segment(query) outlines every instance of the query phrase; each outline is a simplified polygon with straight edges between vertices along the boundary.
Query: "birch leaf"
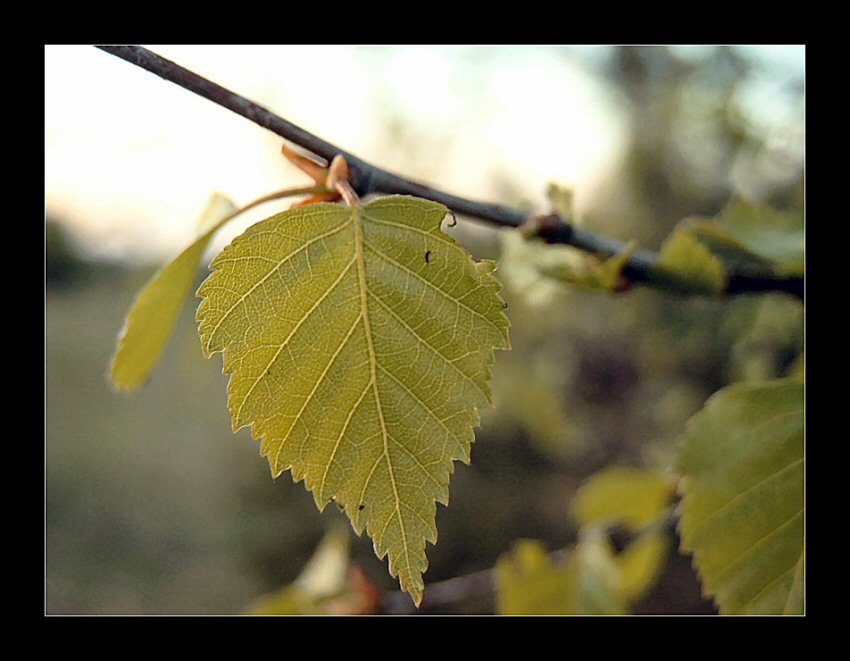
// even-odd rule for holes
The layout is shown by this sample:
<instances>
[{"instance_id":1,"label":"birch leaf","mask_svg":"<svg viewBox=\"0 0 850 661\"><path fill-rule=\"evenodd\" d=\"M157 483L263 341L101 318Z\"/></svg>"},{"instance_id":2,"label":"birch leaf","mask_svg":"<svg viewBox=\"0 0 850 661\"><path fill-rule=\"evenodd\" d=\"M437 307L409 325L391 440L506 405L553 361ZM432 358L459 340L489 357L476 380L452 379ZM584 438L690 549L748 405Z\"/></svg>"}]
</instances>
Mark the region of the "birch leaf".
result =
<instances>
[{"instance_id":1,"label":"birch leaf","mask_svg":"<svg viewBox=\"0 0 850 661\"><path fill-rule=\"evenodd\" d=\"M418 605L424 590L422 574L427 569L426 542L436 543L436 503L448 504L448 482L455 459L468 462L479 410L491 402L489 381L495 348L509 348L508 325L492 261L476 262L439 227L447 209L440 204L405 196L390 196L350 208L326 203L292 209L257 223L236 239L212 262L213 272L197 292L203 299L198 310L199 332L206 355L223 352L233 430L250 426L275 477L288 470L311 491L320 510L332 499L345 510L357 534L368 531L378 558L389 557L389 570Z\"/></svg>"},{"instance_id":2,"label":"birch leaf","mask_svg":"<svg viewBox=\"0 0 850 661\"><path fill-rule=\"evenodd\" d=\"M732 262L766 262L772 264L781 273L800 275L804 273L805 255L805 225L803 215L773 209L766 205L753 203L741 198L734 198L717 217L711 219L694 217L685 221L686 226L700 241L705 243L718 255Z\"/></svg>"},{"instance_id":3,"label":"birch leaf","mask_svg":"<svg viewBox=\"0 0 850 661\"><path fill-rule=\"evenodd\" d=\"M667 510L674 502L676 482L672 476L657 471L623 466L612 466L598 473L585 482L574 497L571 506L572 515L583 529L620 524L637 535L615 559L620 571L621 589L628 602L636 602L652 586L663 568L668 552L668 545L663 524Z\"/></svg>"},{"instance_id":4,"label":"birch leaf","mask_svg":"<svg viewBox=\"0 0 850 661\"><path fill-rule=\"evenodd\" d=\"M688 294L700 294L709 295L721 293L726 287L727 276L721 261L686 229L678 228L667 238L661 248L658 260L652 271L654 278L663 282L668 290Z\"/></svg>"},{"instance_id":5,"label":"birch leaf","mask_svg":"<svg viewBox=\"0 0 850 661\"><path fill-rule=\"evenodd\" d=\"M540 268L543 275L594 290L613 292L616 288L623 269L631 256L637 248L636 242L630 242L620 253L603 259L596 256L578 251L574 251L579 259L573 260L566 260L560 265Z\"/></svg>"},{"instance_id":6,"label":"birch leaf","mask_svg":"<svg viewBox=\"0 0 850 661\"><path fill-rule=\"evenodd\" d=\"M776 614L802 612L804 533L804 384L796 379L779 379L767 382L738 384L725 388L710 398L704 409L692 418L684 435L678 464L682 475L680 529L683 549L691 552L707 593L713 595L723 614Z\"/></svg>"},{"instance_id":7,"label":"birch leaf","mask_svg":"<svg viewBox=\"0 0 850 661\"><path fill-rule=\"evenodd\" d=\"M172 334L182 305L192 285L202 256L215 232L230 216L236 207L230 200L222 195L214 193L198 223L197 238L173 260L158 271L139 293L127 316L111 363L110 376L113 384L121 390L132 390L144 384L159 361Z\"/></svg>"}]
</instances>

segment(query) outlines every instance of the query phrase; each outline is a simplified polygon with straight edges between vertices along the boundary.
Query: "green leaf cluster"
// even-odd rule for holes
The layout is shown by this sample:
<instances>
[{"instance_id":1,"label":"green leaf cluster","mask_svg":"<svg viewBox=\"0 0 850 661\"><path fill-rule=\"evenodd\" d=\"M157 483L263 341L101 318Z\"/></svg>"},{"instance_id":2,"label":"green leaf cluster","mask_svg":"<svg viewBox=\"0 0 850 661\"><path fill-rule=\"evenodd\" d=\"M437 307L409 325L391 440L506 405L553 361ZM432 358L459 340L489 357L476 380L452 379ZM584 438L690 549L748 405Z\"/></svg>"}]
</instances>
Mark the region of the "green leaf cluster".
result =
<instances>
[{"instance_id":1,"label":"green leaf cluster","mask_svg":"<svg viewBox=\"0 0 850 661\"><path fill-rule=\"evenodd\" d=\"M753 266L767 267L780 275L802 275L804 271L804 223L802 215L778 211L764 204L758 204L739 198L733 198L715 218L690 217L682 221L664 243L652 275L658 284L668 290L681 293L710 295L722 293L726 286L726 275L730 268Z\"/></svg>"},{"instance_id":2,"label":"green leaf cluster","mask_svg":"<svg viewBox=\"0 0 850 661\"><path fill-rule=\"evenodd\" d=\"M509 615L624 615L653 585L663 567L669 548L665 525L675 490L675 481L669 476L656 472L624 467L612 467L593 476L580 489L571 503L571 513L580 527L577 543L561 554L548 554L541 543L533 540L521 540L512 551L501 558L496 567L497 609L499 613ZM616 553L609 539L609 531L622 525L631 536L624 549Z\"/></svg>"},{"instance_id":3,"label":"green leaf cluster","mask_svg":"<svg viewBox=\"0 0 850 661\"><path fill-rule=\"evenodd\" d=\"M710 219L695 217L685 220L684 224L691 233L719 256L730 263L766 263L774 266L779 273L790 275L800 275L804 273L805 254L805 228L803 215L778 211L766 205L754 203L741 198L734 198L717 217Z\"/></svg>"},{"instance_id":4,"label":"green leaf cluster","mask_svg":"<svg viewBox=\"0 0 850 661\"><path fill-rule=\"evenodd\" d=\"M690 295L720 295L726 290L729 270L733 268L756 266L769 268L779 275L802 275L804 271L804 225L802 215L777 211L768 206L735 198L714 218L690 217L681 221L661 246L658 258L650 270L648 284L671 292ZM631 241L619 253L610 256L596 255L568 246L537 246L524 252L511 244L519 238L505 237L503 251L512 279L525 283L525 289L539 286L528 273L534 271L548 278L593 290L610 293L622 290L621 273L638 245ZM550 183L547 193L553 208L560 216L574 223L579 223L573 216L572 191Z\"/></svg>"}]
</instances>

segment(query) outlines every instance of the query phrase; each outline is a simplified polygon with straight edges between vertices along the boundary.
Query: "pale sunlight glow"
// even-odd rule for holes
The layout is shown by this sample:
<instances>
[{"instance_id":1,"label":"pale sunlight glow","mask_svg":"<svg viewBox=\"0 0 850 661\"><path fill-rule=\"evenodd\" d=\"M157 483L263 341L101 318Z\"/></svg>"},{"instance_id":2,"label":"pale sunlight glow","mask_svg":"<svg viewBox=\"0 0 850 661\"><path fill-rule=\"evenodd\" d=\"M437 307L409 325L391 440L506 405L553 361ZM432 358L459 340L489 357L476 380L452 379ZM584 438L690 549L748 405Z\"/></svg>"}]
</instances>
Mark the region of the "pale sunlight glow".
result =
<instances>
[{"instance_id":1,"label":"pale sunlight glow","mask_svg":"<svg viewBox=\"0 0 850 661\"><path fill-rule=\"evenodd\" d=\"M621 129L613 100L553 48L494 47L485 53L477 47L285 46L174 46L151 46L151 50L265 106L298 125L370 161L460 195L510 204L522 200L544 206L546 184L552 180L576 187L576 201L615 156ZM211 191L218 190L241 204L273 190L307 181L281 157L279 137L206 100L91 46L46 46L46 211L66 221L91 253L110 258L158 259L174 255L192 239L195 222ZM218 248L247 225L286 206L262 208L218 237ZM388 138L388 120L403 134Z\"/></svg>"}]
</instances>

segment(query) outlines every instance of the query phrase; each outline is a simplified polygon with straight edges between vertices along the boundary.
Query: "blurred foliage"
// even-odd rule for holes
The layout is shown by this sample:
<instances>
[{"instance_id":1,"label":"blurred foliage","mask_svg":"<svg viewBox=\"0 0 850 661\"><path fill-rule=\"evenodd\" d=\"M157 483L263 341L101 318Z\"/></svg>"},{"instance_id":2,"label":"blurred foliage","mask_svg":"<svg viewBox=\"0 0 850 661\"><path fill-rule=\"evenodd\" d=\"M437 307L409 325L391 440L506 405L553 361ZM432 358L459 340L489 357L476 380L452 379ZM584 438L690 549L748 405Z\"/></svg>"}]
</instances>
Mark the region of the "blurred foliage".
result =
<instances>
[{"instance_id":1,"label":"blurred foliage","mask_svg":"<svg viewBox=\"0 0 850 661\"><path fill-rule=\"evenodd\" d=\"M735 194L782 209L803 209L803 81L796 74L776 69L758 57L758 47L707 47L673 48L658 46L614 48L587 65L603 77L628 108L629 138L618 171L598 193L593 213L600 230L635 239L643 246L657 247L682 218L692 215L714 216Z\"/></svg>"},{"instance_id":2,"label":"blurred foliage","mask_svg":"<svg viewBox=\"0 0 850 661\"><path fill-rule=\"evenodd\" d=\"M736 264L756 262L775 265L777 272L792 274L804 274L805 244L803 214L776 211L763 204L755 204L740 198L733 198L724 208L716 219L690 218L685 221L687 229L710 246L713 252Z\"/></svg>"},{"instance_id":3,"label":"blurred foliage","mask_svg":"<svg viewBox=\"0 0 850 661\"><path fill-rule=\"evenodd\" d=\"M643 597L660 575L670 548L667 525L676 482L668 476L655 472L623 467L611 467L601 471L581 486L572 501L572 515L579 526L578 542L564 552L551 555L546 553L542 543L524 539L500 559L496 566L497 609L499 613L508 615L531 614L580 614L619 615L631 612L633 605ZM618 526L624 527L629 539L621 540Z\"/></svg>"},{"instance_id":4,"label":"blurred foliage","mask_svg":"<svg viewBox=\"0 0 850 661\"><path fill-rule=\"evenodd\" d=\"M346 615L375 613L379 603L380 593L356 565L350 563L349 553L350 537L346 527L337 524L328 531L307 564L294 582L273 593L262 596L249 605L245 612L249 615Z\"/></svg>"},{"instance_id":5,"label":"blurred foliage","mask_svg":"<svg viewBox=\"0 0 850 661\"><path fill-rule=\"evenodd\" d=\"M667 530L662 541L629 531L622 549L609 534L588 538L572 515L574 496L590 476L615 464L658 472L672 465L679 436L710 395L731 382L773 379L802 369L804 311L799 301L781 294L715 299L674 297L640 287L618 296L603 295L527 272L518 279L505 262L495 274L504 280L513 351L500 353L493 370L494 408L484 411L469 466L456 464L448 507L437 509L438 544L428 548L430 583L492 567L520 539L532 539L518 568L543 574L556 568L543 549L562 549L589 542L590 567L620 562L619 573L635 571L623 598L594 600L595 607L643 613L712 613L715 605L703 596L689 556L669 553L678 543ZM231 434L223 375L203 359L190 305L181 313L176 334L152 383L129 400L110 391L104 374L126 308L153 271L117 273L92 266L94 275L61 289L47 276L47 613L234 613L297 579L331 521L346 521L333 507L317 513L311 495L285 477L273 482L248 431ZM588 193L583 222L590 228L656 250L679 222L688 217L715 217L736 194L801 218L803 203L803 96L801 83L765 66L741 48L608 48L582 58L587 70L620 99L630 127L629 138L604 185ZM518 247L499 241L498 233L459 222L456 235L476 257L492 258ZM381 590L397 589L366 539L351 536L351 561ZM773 80L777 105L785 111L778 121L753 112L747 102L751 89ZM495 601L479 598L419 611L423 613L494 612ZM70 273L56 244L48 241L47 273ZM665 546L667 555L656 575L649 571ZM408 162L400 152L393 169L405 172Z\"/></svg>"},{"instance_id":6,"label":"blurred foliage","mask_svg":"<svg viewBox=\"0 0 850 661\"><path fill-rule=\"evenodd\" d=\"M621 523L633 531L647 525L672 504L675 488L675 480L663 473L654 471L640 470L622 466L612 466L601 471L579 489L572 501L572 512L574 517L581 526L604 524Z\"/></svg>"},{"instance_id":7,"label":"blurred foliage","mask_svg":"<svg viewBox=\"0 0 850 661\"><path fill-rule=\"evenodd\" d=\"M627 612L624 596L620 587L620 573L613 556L613 551L607 539L596 531L592 531L572 548L562 562L552 560L539 542L528 540L518 542L512 552L499 560L496 566L497 613L505 615L619 615Z\"/></svg>"},{"instance_id":8,"label":"blurred foliage","mask_svg":"<svg viewBox=\"0 0 850 661\"><path fill-rule=\"evenodd\" d=\"M654 270L655 277L663 280L665 289L670 292L699 295L708 295L722 292L726 284L726 274L722 264L708 249L688 232L677 228L663 243Z\"/></svg>"}]
</instances>

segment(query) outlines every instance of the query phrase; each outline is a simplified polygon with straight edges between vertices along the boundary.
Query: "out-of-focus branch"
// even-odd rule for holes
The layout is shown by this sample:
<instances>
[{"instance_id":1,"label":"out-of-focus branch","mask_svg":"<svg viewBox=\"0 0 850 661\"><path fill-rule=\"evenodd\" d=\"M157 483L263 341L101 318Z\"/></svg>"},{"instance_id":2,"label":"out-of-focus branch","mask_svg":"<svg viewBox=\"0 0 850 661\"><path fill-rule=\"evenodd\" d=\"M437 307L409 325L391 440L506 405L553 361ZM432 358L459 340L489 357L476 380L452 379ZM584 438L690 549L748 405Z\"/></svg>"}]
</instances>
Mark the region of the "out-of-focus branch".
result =
<instances>
[{"instance_id":1,"label":"out-of-focus branch","mask_svg":"<svg viewBox=\"0 0 850 661\"><path fill-rule=\"evenodd\" d=\"M416 614L420 612L426 612L431 608L452 604L461 603L470 599L482 596L488 596L492 598L495 590L495 572L493 568L480 571L437 582L427 585L422 601L418 610L407 594L399 591L384 593L381 603L381 614L401 615Z\"/></svg>"},{"instance_id":2,"label":"out-of-focus branch","mask_svg":"<svg viewBox=\"0 0 850 661\"><path fill-rule=\"evenodd\" d=\"M151 72L238 114L324 159L329 163L340 153L348 164L353 190L362 197L369 193L404 194L432 200L445 205L454 212L498 226L511 228L528 227L529 216L522 211L501 205L471 200L422 184L375 166L280 117L259 105L141 46L97 46L103 50ZM533 236L548 243L569 245L597 255L607 257L621 252L625 244L615 239L588 231L557 215L534 218ZM756 292L781 291L804 299L804 278L800 276L784 276L768 270L733 271L729 272L727 286L722 294L729 295ZM639 249L631 254L622 271L627 281L665 289L664 282L655 278L653 269L658 254Z\"/></svg>"}]
</instances>

